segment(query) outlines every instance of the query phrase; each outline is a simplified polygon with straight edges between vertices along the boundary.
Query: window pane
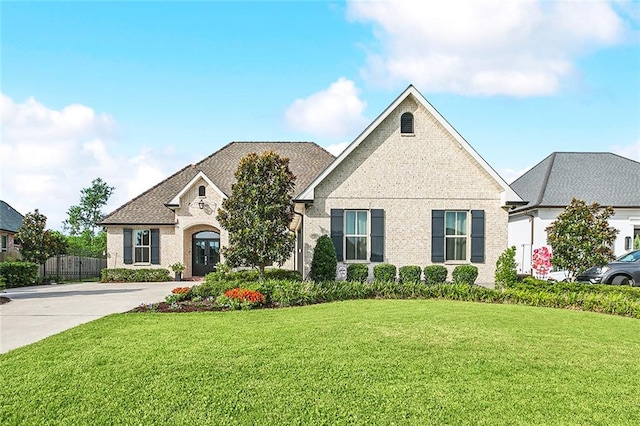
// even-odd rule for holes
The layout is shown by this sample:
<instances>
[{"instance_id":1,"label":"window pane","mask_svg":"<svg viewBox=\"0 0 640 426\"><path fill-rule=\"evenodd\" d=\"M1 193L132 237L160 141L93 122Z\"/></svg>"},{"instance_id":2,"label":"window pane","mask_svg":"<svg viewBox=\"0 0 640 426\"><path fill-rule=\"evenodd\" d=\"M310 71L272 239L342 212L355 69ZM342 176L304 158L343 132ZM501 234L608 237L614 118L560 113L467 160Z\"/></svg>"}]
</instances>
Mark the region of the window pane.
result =
<instances>
[{"instance_id":1,"label":"window pane","mask_svg":"<svg viewBox=\"0 0 640 426\"><path fill-rule=\"evenodd\" d=\"M462 238L456 238L456 254L455 252L456 257L455 260L466 260L466 247L467 241L466 237Z\"/></svg>"},{"instance_id":2,"label":"window pane","mask_svg":"<svg viewBox=\"0 0 640 426\"><path fill-rule=\"evenodd\" d=\"M455 235L456 216L456 212L446 212L445 219L445 234L448 235Z\"/></svg>"},{"instance_id":3,"label":"window pane","mask_svg":"<svg viewBox=\"0 0 640 426\"><path fill-rule=\"evenodd\" d=\"M357 234L360 235L367 235L367 212L362 211L357 213L358 222L357 227Z\"/></svg>"},{"instance_id":4,"label":"window pane","mask_svg":"<svg viewBox=\"0 0 640 426\"><path fill-rule=\"evenodd\" d=\"M346 247L345 259L348 260L354 260L355 258L355 250L356 252L355 245L355 238L353 237L347 237L346 240Z\"/></svg>"},{"instance_id":5,"label":"window pane","mask_svg":"<svg viewBox=\"0 0 640 426\"><path fill-rule=\"evenodd\" d=\"M366 260L367 258L367 241L366 237L357 237L356 239L355 237L356 243L356 260Z\"/></svg>"},{"instance_id":6,"label":"window pane","mask_svg":"<svg viewBox=\"0 0 640 426\"><path fill-rule=\"evenodd\" d=\"M356 212L354 211L346 211L345 214L345 234L350 235L351 235L355 234L356 220Z\"/></svg>"},{"instance_id":7,"label":"window pane","mask_svg":"<svg viewBox=\"0 0 640 426\"><path fill-rule=\"evenodd\" d=\"M457 212L456 215L457 218L456 223L456 235L466 235L467 233L467 213L465 212Z\"/></svg>"}]
</instances>

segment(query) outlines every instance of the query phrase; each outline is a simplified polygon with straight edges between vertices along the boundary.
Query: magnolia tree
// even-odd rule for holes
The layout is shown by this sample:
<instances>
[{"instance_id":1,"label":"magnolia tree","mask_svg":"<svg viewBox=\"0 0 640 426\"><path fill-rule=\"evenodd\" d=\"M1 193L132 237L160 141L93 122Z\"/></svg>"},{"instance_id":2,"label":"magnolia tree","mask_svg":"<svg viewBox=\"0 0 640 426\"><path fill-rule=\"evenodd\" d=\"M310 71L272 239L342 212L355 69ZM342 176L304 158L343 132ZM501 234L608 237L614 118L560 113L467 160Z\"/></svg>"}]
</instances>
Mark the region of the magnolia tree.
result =
<instances>
[{"instance_id":1,"label":"magnolia tree","mask_svg":"<svg viewBox=\"0 0 640 426\"><path fill-rule=\"evenodd\" d=\"M547 240L553 251L552 264L568 271L568 275L572 280L579 273L592 266L605 264L614 259L613 244L619 231L609 226L608 219L615 213L611 207L601 207L597 202L589 205L582 200L574 198L572 201L550 226L546 228L547 234Z\"/></svg>"},{"instance_id":2,"label":"magnolia tree","mask_svg":"<svg viewBox=\"0 0 640 426\"><path fill-rule=\"evenodd\" d=\"M281 266L291 255L295 242L295 236L289 229L293 214L292 194L295 183L295 177L289 168L289 159L280 157L270 150L259 155L253 152L242 158L235 174L236 182L232 187L232 193L222 204L216 217L221 226L229 232L229 245L221 249L229 266L248 266L258 268L260 280L263 279L265 267L275 263Z\"/></svg>"},{"instance_id":3,"label":"magnolia tree","mask_svg":"<svg viewBox=\"0 0 640 426\"><path fill-rule=\"evenodd\" d=\"M28 213L24 216L22 224L16 235L21 243L20 252L24 260L39 264L43 264L51 257L65 252L67 247L66 237L59 232L46 229L46 224L47 218L36 209L33 213Z\"/></svg>"}]
</instances>

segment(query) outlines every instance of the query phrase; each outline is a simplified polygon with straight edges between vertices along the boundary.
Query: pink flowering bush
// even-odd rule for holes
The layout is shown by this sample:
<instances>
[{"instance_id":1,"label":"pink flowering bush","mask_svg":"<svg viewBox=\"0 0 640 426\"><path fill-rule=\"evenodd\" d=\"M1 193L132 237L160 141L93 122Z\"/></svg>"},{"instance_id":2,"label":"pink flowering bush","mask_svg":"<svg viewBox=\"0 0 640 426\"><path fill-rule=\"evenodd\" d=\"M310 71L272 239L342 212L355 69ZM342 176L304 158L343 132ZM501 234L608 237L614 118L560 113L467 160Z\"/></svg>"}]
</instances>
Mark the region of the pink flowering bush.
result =
<instances>
[{"instance_id":1,"label":"pink flowering bush","mask_svg":"<svg viewBox=\"0 0 640 426\"><path fill-rule=\"evenodd\" d=\"M544 246L534 250L533 254L532 265L532 269L534 270L536 278L545 279L550 271L552 264L551 265L552 254L547 246Z\"/></svg>"}]
</instances>

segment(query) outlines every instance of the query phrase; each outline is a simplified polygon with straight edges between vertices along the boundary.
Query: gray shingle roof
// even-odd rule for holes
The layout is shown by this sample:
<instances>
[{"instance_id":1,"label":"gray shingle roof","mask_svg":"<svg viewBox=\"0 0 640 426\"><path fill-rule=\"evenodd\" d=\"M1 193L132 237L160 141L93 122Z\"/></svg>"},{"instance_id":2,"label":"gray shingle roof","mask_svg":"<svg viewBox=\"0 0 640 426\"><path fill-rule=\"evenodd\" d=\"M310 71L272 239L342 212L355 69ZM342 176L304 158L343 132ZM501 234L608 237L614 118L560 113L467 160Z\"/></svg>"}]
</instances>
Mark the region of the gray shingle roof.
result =
<instances>
[{"instance_id":1,"label":"gray shingle roof","mask_svg":"<svg viewBox=\"0 0 640 426\"><path fill-rule=\"evenodd\" d=\"M554 152L512 183L511 186L528 204L511 211L516 212L537 207L566 207L574 197L590 203L596 202L604 206L621 207L640 207L640 163L615 154L603 152Z\"/></svg>"},{"instance_id":2,"label":"gray shingle roof","mask_svg":"<svg viewBox=\"0 0 640 426\"><path fill-rule=\"evenodd\" d=\"M9 232L16 233L22 225L23 218L24 216L15 210L15 209L5 202L0 200L0 230Z\"/></svg>"},{"instance_id":3,"label":"gray shingle roof","mask_svg":"<svg viewBox=\"0 0 640 426\"><path fill-rule=\"evenodd\" d=\"M227 195L231 194L231 187L235 180L234 174L241 158L252 152L260 153L272 150L281 156L291 159L289 164L291 171L297 176L294 196L309 185L317 175L323 171L335 158L334 156L313 142L232 142L198 163L185 167L166 179L107 215L102 221L102 225L111 225L130 224L147 225L174 224L175 220L173 211L164 206L175 196L201 171L207 175L217 187Z\"/></svg>"}]
</instances>

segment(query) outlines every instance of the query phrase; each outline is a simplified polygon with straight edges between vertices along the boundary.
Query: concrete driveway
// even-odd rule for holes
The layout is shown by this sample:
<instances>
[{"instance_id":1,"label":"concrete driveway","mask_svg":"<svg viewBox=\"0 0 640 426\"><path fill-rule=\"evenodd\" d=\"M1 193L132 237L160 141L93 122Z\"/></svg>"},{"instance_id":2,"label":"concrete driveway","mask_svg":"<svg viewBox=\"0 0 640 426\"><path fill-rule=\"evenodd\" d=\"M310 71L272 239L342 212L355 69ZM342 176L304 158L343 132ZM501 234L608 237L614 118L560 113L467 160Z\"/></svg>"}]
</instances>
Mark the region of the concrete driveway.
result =
<instances>
[{"instance_id":1,"label":"concrete driveway","mask_svg":"<svg viewBox=\"0 0 640 426\"><path fill-rule=\"evenodd\" d=\"M114 313L126 312L143 303L160 302L177 286L193 286L193 282L162 282L160 283L83 283L39 286L10 289L0 295L11 298L11 302L0 305L0 353L5 353L13 349L30 344L73 327L102 317Z\"/></svg>"}]
</instances>

